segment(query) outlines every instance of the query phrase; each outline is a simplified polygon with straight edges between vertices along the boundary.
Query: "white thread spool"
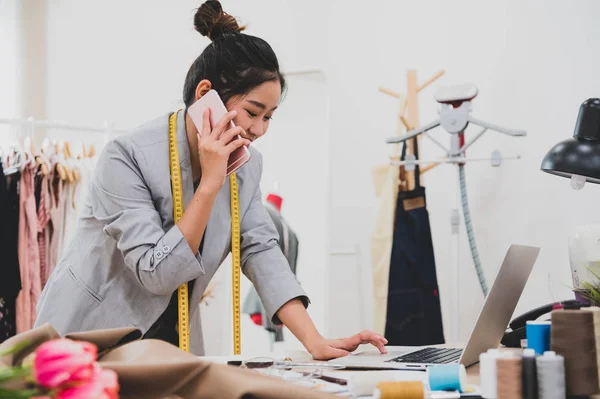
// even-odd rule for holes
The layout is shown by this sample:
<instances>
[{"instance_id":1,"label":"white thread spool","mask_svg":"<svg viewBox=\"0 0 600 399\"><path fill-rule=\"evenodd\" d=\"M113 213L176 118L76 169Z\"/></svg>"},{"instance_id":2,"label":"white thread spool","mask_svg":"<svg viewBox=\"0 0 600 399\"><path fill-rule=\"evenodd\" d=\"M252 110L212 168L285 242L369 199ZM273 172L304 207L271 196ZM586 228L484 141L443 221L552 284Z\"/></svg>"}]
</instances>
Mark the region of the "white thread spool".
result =
<instances>
[{"instance_id":1,"label":"white thread spool","mask_svg":"<svg viewBox=\"0 0 600 399\"><path fill-rule=\"evenodd\" d=\"M479 358L480 360L480 385L483 397L489 399L495 399L497 396L497 387L496 383L497 379L496 372L496 361L500 354L499 350L495 349L491 349L486 353L481 353Z\"/></svg>"},{"instance_id":2,"label":"white thread spool","mask_svg":"<svg viewBox=\"0 0 600 399\"><path fill-rule=\"evenodd\" d=\"M538 356L536 360L538 383L538 387L539 399L566 399L565 371L564 360L563 356L559 355L552 351L546 351L543 356Z\"/></svg>"}]
</instances>

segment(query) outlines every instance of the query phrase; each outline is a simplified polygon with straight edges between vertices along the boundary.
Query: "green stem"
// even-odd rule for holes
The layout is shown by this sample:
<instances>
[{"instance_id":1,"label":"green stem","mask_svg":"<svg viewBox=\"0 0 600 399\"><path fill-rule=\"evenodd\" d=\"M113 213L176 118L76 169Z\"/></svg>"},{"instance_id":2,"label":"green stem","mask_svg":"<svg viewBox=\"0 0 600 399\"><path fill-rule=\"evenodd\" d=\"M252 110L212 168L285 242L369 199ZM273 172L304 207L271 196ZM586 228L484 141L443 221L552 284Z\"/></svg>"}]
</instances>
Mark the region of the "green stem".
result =
<instances>
[{"instance_id":1,"label":"green stem","mask_svg":"<svg viewBox=\"0 0 600 399\"><path fill-rule=\"evenodd\" d=\"M0 399L28 399L35 396L40 396L44 394L44 393L37 389L22 390L18 391L4 389L0 387Z\"/></svg>"}]
</instances>

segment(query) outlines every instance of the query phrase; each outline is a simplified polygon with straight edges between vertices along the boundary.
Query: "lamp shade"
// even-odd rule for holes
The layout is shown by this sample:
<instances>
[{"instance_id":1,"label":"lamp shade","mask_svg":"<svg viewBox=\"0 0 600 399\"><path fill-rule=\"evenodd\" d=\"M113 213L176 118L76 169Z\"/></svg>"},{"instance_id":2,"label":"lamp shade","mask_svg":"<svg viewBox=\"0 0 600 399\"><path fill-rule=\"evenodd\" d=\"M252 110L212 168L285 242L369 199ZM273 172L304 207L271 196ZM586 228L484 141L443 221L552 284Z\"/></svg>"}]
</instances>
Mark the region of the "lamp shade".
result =
<instances>
[{"instance_id":1,"label":"lamp shade","mask_svg":"<svg viewBox=\"0 0 600 399\"><path fill-rule=\"evenodd\" d=\"M540 168L545 172L560 176L569 178L575 175L585 177L587 182L596 183L600 183L600 99L596 98L590 98L581 104L573 137L563 141L552 147L543 160Z\"/></svg>"}]
</instances>

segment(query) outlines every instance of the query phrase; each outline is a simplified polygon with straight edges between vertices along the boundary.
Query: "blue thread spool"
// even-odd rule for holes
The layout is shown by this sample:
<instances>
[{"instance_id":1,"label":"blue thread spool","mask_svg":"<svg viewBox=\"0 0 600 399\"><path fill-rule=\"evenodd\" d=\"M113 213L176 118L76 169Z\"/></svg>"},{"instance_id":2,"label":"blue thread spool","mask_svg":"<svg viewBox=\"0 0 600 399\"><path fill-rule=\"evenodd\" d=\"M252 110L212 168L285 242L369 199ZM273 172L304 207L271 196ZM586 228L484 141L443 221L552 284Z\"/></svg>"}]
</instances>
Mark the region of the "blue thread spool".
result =
<instances>
[{"instance_id":1,"label":"blue thread spool","mask_svg":"<svg viewBox=\"0 0 600 399\"><path fill-rule=\"evenodd\" d=\"M447 365L441 365L431 366L427 368L429 385L431 391L454 391L463 392L466 390L467 382L467 376L465 367L461 364L449 364Z\"/></svg>"},{"instance_id":2,"label":"blue thread spool","mask_svg":"<svg viewBox=\"0 0 600 399\"><path fill-rule=\"evenodd\" d=\"M533 349L537 355L541 355L545 352L550 350L551 322L549 321L527 321L526 328L527 343L527 347Z\"/></svg>"}]
</instances>

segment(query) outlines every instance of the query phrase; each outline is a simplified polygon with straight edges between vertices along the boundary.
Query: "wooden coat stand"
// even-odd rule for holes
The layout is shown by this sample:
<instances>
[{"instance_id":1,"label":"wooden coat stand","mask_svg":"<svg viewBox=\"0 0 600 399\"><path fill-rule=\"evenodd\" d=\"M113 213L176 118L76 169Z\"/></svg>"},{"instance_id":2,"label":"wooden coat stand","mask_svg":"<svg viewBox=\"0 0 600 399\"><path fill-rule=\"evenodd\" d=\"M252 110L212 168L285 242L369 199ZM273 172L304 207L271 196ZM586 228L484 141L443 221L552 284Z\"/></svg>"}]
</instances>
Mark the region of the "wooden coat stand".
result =
<instances>
[{"instance_id":1,"label":"wooden coat stand","mask_svg":"<svg viewBox=\"0 0 600 399\"><path fill-rule=\"evenodd\" d=\"M417 81L417 70L407 70L407 93L402 102L403 96L399 93L383 87L379 87L379 91L400 100L399 119L397 132L398 136L404 129L407 132L419 126L419 109L417 95L420 92L445 74L445 70L441 70L437 73L425 81L423 84L419 85ZM400 166L400 176L399 191L409 191L415 188L415 171L406 171L404 166ZM414 145L412 140L408 140L407 154L415 155ZM440 164L434 163L420 169L421 175ZM392 159L400 159L400 150L399 145L396 145ZM417 139L420 146L422 135L419 135Z\"/></svg>"}]
</instances>

